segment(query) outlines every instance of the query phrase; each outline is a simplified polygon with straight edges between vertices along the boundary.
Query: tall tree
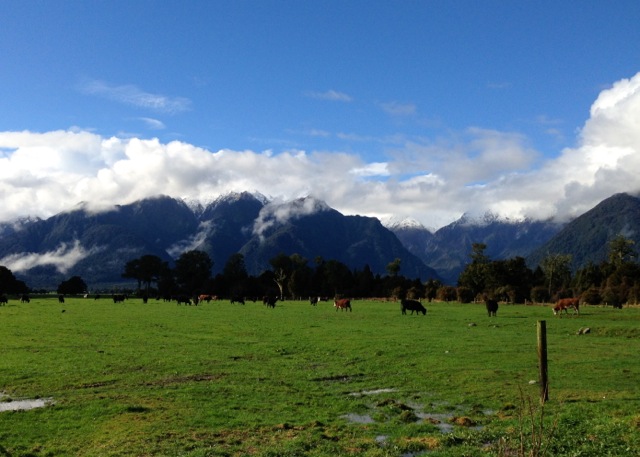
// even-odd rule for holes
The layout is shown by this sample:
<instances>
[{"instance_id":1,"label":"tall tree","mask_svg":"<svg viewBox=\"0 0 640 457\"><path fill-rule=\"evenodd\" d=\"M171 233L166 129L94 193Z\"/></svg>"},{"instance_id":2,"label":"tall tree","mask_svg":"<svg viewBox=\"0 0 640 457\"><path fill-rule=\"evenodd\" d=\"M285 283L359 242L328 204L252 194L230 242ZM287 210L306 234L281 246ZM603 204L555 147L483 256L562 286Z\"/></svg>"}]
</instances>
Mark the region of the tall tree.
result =
<instances>
[{"instance_id":1,"label":"tall tree","mask_svg":"<svg viewBox=\"0 0 640 457\"><path fill-rule=\"evenodd\" d=\"M16 279L13 273L8 268L4 266L0 266L0 294L7 293L15 294L26 293L28 290L28 288L24 282Z\"/></svg>"},{"instance_id":2,"label":"tall tree","mask_svg":"<svg viewBox=\"0 0 640 457\"><path fill-rule=\"evenodd\" d=\"M248 274L246 268L245 262L244 255L240 253L235 253L230 256L227 261L223 269L222 273L224 280L231 284L235 282L244 280L248 278Z\"/></svg>"},{"instance_id":3,"label":"tall tree","mask_svg":"<svg viewBox=\"0 0 640 457\"><path fill-rule=\"evenodd\" d=\"M625 237L622 235L618 235L609 242L609 262L617 269L625 263L630 262L637 257L637 253L634 248L634 241Z\"/></svg>"},{"instance_id":4,"label":"tall tree","mask_svg":"<svg viewBox=\"0 0 640 457\"><path fill-rule=\"evenodd\" d=\"M561 287L566 284L568 284L571 278L571 271L570 269L572 258L571 254L562 254L556 253L554 254L549 254L541 261L541 267L544 272L548 287L549 296L552 296Z\"/></svg>"},{"instance_id":5,"label":"tall tree","mask_svg":"<svg viewBox=\"0 0 640 457\"><path fill-rule=\"evenodd\" d=\"M249 276L247 272L243 253L235 253L229 257L223 269L221 277L223 285L221 289L228 292L232 296L242 296L246 295L247 291L246 283Z\"/></svg>"},{"instance_id":6,"label":"tall tree","mask_svg":"<svg viewBox=\"0 0 640 457\"><path fill-rule=\"evenodd\" d=\"M390 276L394 277L398 276L399 273L401 268L401 260L400 258L396 258L385 267L387 271Z\"/></svg>"},{"instance_id":7,"label":"tall tree","mask_svg":"<svg viewBox=\"0 0 640 457\"><path fill-rule=\"evenodd\" d=\"M211 270L213 266L213 262L207 253L199 250L192 250L183 253L176 261L174 273L178 287L185 293L192 295L201 289L211 276Z\"/></svg>"},{"instance_id":8,"label":"tall tree","mask_svg":"<svg viewBox=\"0 0 640 457\"><path fill-rule=\"evenodd\" d=\"M80 276L74 276L69 279L63 282L58 286L57 291L60 294L83 294L87 292L87 286Z\"/></svg>"},{"instance_id":9,"label":"tall tree","mask_svg":"<svg viewBox=\"0 0 640 457\"><path fill-rule=\"evenodd\" d=\"M464 287L471 289L475 297L486 289L487 284L488 266L490 260L484 253L487 247L487 245L483 243L472 243L472 250L470 254L471 262L465 266L458 279L458 285Z\"/></svg>"},{"instance_id":10,"label":"tall tree","mask_svg":"<svg viewBox=\"0 0 640 457\"><path fill-rule=\"evenodd\" d=\"M168 263L164 261L159 257L154 255L144 255L138 259L134 259L126 263L122 277L134 279L138 281L138 290L141 290L142 285L145 285L146 294L149 294L150 287L153 282L157 283L162 276L169 270Z\"/></svg>"}]
</instances>

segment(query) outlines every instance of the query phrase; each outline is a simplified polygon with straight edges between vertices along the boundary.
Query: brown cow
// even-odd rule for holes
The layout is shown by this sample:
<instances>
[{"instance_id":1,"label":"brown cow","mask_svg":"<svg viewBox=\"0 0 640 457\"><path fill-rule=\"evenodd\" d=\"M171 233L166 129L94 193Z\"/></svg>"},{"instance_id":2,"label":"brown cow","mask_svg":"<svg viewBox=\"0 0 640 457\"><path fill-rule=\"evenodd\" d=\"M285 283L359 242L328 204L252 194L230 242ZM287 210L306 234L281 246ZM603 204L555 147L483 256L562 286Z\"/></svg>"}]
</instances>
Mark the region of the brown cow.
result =
<instances>
[{"instance_id":1,"label":"brown cow","mask_svg":"<svg viewBox=\"0 0 640 457\"><path fill-rule=\"evenodd\" d=\"M559 299L553 309L554 316L555 315L561 316L562 311L564 310L565 314L568 314L568 310L569 308L573 309L573 314L579 314L579 298L566 298L562 299Z\"/></svg>"},{"instance_id":2,"label":"brown cow","mask_svg":"<svg viewBox=\"0 0 640 457\"><path fill-rule=\"evenodd\" d=\"M351 312L352 311L351 304L349 299L335 299L334 302L334 306L337 312L339 309L344 310L346 311L347 309Z\"/></svg>"}]
</instances>

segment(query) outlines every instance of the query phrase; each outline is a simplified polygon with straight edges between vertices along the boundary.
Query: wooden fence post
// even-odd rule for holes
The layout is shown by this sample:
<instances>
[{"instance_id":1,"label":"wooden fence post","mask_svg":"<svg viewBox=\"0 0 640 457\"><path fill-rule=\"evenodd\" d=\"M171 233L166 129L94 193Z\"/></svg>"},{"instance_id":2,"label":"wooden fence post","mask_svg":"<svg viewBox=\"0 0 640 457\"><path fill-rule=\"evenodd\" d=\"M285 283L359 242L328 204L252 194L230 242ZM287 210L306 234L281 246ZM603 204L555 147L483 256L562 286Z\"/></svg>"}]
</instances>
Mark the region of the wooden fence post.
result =
<instances>
[{"instance_id":1,"label":"wooden fence post","mask_svg":"<svg viewBox=\"0 0 640 457\"><path fill-rule=\"evenodd\" d=\"M540 399L541 404L543 404L549 399L548 380L547 347L546 330L546 321L542 320L537 322L537 346L539 369Z\"/></svg>"}]
</instances>

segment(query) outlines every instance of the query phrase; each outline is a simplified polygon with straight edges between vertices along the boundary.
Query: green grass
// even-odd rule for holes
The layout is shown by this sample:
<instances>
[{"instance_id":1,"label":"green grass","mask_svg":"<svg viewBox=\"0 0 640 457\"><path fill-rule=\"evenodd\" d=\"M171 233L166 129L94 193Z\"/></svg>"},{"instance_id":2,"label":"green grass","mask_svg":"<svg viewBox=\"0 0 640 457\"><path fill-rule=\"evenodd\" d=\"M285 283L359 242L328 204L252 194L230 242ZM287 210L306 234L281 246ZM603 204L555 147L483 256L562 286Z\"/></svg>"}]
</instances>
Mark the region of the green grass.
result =
<instances>
[{"instance_id":1,"label":"green grass","mask_svg":"<svg viewBox=\"0 0 640 457\"><path fill-rule=\"evenodd\" d=\"M54 406L26 411L0 412L0 456L241 456L318 456L331 455L386 456L417 455L428 450L430 456L533 455L530 428L524 420L542 418L541 435L552 456L604 455L631 456L640 448L640 309L584 308L580 317L554 317L549 307L501 305L497 318L488 318L482 305L429 304L427 316L400 315L399 304L353 301L353 312L336 312L328 302L312 307L305 302L284 302L271 309L250 301L244 306L223 301L192 307L152 301L130 300L123 305L106 300L68 299L64 305L51 298L37 298L27 305L14 300L0 309L0 391L11 399L53 398ZM547 320L550 398L543 409L538 408L538 386L528 382L537 379L536 321ZM453 425L450 433L442 433L429 415L446 422L458 417L476 426ZM576 335L581 327L590 327L591 334ZM368 420L353 423L348 415Z\"/></svg>"}]
</instances>

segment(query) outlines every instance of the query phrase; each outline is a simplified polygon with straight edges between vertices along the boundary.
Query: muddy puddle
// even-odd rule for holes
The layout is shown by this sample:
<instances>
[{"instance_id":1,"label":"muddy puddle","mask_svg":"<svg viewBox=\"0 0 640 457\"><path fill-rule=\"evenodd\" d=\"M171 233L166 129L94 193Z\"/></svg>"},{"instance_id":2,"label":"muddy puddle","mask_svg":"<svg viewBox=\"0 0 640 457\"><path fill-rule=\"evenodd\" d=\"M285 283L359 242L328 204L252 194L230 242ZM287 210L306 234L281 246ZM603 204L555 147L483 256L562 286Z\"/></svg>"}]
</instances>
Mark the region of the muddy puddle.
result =
<instances>
[{"instance_id":1,"label":"muddy puddle","mask_svg":"<svg viewBox=\"0 0 640 457\"><path fill-rule=\"evenodd\" d=\"M53 404L53 398L21 399L12 399L0 392L0 412L11 411L23 411L46 407Z\"/></svg>"},{"instance_id":2,"label":"muddy puddle","mask_svg":"<svg viewBox=\"0 0 640 457\"><path fill-rule=\"evenodd\" d=\"M356 392L349 393L350 396L367 396L376 395L384 393L391 393L396 391L398 389L386 388L380 388L382 389L377 389L373 390Z\"/></svg>"},{"instance_id":3,"label":"muddy puddle","mask_svg":"<svg viewBox=\"0 0 640 457\"><path fill-rule=\"evenodd\" d=\"M442 434L452 433L457 425L473 430L480 430L484 427L466 416L462 415L463 409L461 406L450 408L452 410L444 413L436 412L429 412L425 405L414 403L407 405L403 403L388 399L371 406L372 410L371 414L359 414L353 413L340 416L349 422L357 424L371 424L376 422L375 416L380 416L385 417L384 421L393 419L389 414L399 414L400 419L406 422L426 422L431 424L437 428ZM394 389L379 389L372 391L364 391L348 394L354 396L364 396L397 391ZM492 411L483 409L482 414L486 416L495 413ZM377 441L384 444L386 437L378 437ZM384 411L388 407L397 412ZM438 407L438 404L432 404L432 407Z\"/></svg>"}]
</instances>

